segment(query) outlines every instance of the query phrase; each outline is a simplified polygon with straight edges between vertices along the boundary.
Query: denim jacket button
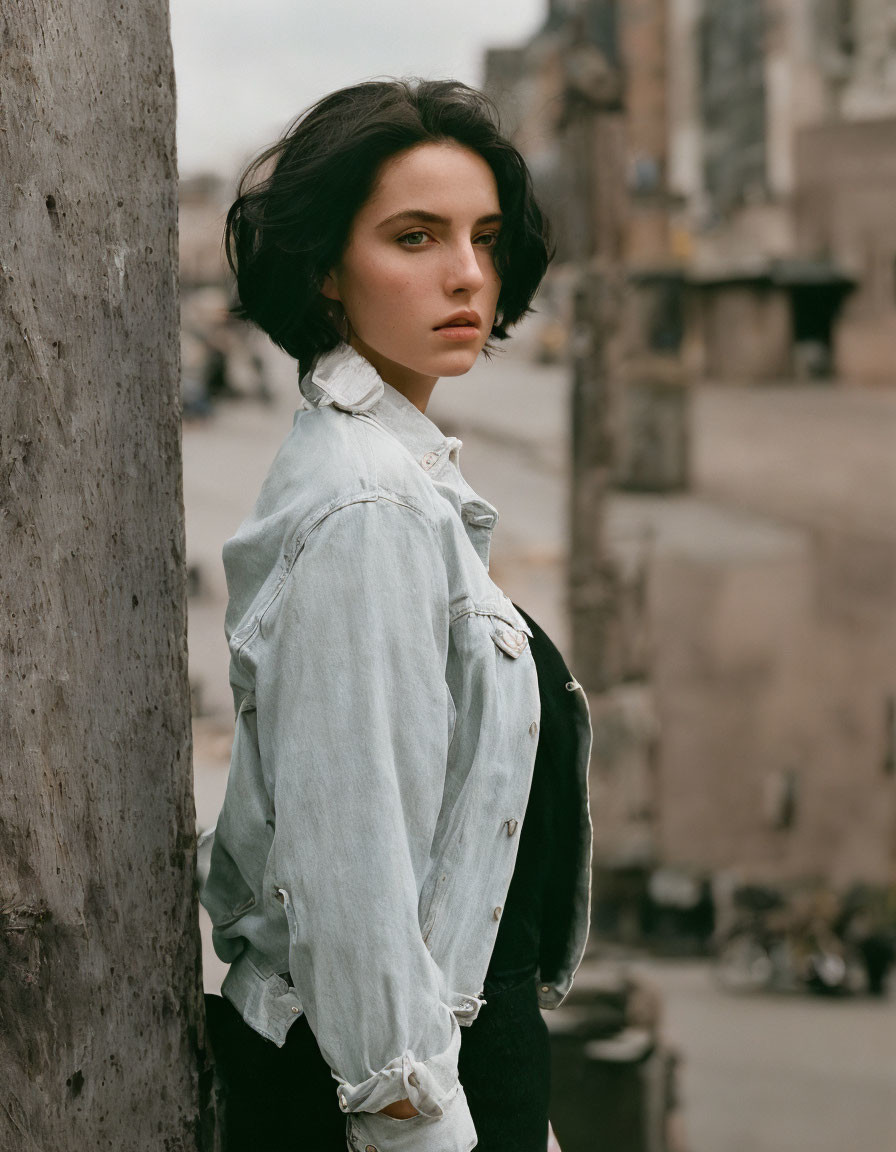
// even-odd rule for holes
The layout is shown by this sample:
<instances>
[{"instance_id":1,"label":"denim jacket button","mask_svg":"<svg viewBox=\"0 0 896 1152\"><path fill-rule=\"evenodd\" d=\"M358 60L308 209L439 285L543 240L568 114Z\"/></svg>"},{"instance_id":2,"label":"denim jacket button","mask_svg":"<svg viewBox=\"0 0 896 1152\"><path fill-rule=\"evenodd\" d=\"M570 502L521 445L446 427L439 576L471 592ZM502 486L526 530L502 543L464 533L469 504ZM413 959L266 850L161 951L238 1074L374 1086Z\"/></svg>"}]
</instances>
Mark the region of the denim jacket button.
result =
<instances>
[{"instance_id":1,"label":"denim jacket button","mask_svg":"<svg viewBox=\"0 0 896 1152\"><path fill-rule=\"evenodd\" d=\"M501 915L502 909L500 905L494 909L493 916L494 920L499 920Z\"/></svg>"},{"instance_id":2,"label":"denim jacket button","mask_svg":"<svg viewBox=\"0 0 896 1152\"><path fill-rule=\"evenodd\" d=\"M432 468L438 460L439 456L438 452L428 452L423 457L421 461L422 466L427 470Z\"/></svg>"},{"instance_id":3,"label":"denim jacket button","mask_svg":"<svg viewBox=\"0 0 896 1152\"><path fill-rule=\"evenodd\" d=\"M518 821L512 818L505 821L507 828L507 836L512 838L518 826Z\"/></svg>"},{"instance_id":4,"label":"denim jacket button","mask_svg":"<svg viewBox=\"0 0 896 1152\"><path fill-rule=\"evenodd\" d=\"M529 734L534 737L538 731L538 726L537 722L533 721L529 727Z\"/></svg>"}]
</instances>

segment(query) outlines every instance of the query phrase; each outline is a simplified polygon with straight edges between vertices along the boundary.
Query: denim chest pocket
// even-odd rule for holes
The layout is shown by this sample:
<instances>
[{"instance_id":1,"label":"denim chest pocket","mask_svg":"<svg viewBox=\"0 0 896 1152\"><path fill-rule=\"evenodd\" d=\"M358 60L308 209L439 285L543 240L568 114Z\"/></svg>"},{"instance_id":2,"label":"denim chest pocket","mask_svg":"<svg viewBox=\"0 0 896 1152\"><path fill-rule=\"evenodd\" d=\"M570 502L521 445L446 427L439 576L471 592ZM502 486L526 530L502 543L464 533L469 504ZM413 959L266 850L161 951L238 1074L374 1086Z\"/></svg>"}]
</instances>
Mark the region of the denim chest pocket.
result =
<instances>
[{"instance_id":1,"label":"denim chest pocket","mask_svg":"<svg viewBox=\"0 0 896 1152\"><path fill-rule=\"evenodd\" d=\"M498 648L512 658L517 659L527 650L529 638L532 634L525 620L516 609L511 600L502 593L497 603L491 602L481 605L479 611L489 618L491 639Z\"/></svg>"},{"instance_id":2,"label":"denim chest pocket","mask_svg":"<svg viewBox=\"0 0 896 1152\"><path fill-rule=\"evenodd\" d=\"M494 616L490 618L491 622L490 634L495 645L509 656L515 659L522 655L528 645L528 638L525 632L510 625L501 617Z\"/></svg>"}]
</instances>

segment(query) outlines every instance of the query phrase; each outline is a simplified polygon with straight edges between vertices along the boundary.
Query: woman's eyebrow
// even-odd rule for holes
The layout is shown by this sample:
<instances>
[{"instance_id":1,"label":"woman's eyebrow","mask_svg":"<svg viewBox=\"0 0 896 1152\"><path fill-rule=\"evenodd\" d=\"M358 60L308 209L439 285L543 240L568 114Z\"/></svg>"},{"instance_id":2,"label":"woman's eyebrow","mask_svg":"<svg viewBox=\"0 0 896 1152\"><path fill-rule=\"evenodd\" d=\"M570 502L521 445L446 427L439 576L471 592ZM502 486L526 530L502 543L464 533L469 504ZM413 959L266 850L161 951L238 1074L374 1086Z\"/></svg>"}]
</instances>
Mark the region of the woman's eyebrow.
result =
<instances>
[{"instance_id":1,"label":"woman's eyebrow","mask_svg":"<svg viewBox=\"0 0 896 1152\"><path fill-rule=\"evenodd\" d=\"M397 212L382 221L375 227L380 228L402 221L421 221L426 223L446 225L451 223L449 218L424 210L408 209ZM480 226L484 224L501 222L503 215L499 212L485 215L477 219L474 226Z\"/></svg>"}]
</instances>

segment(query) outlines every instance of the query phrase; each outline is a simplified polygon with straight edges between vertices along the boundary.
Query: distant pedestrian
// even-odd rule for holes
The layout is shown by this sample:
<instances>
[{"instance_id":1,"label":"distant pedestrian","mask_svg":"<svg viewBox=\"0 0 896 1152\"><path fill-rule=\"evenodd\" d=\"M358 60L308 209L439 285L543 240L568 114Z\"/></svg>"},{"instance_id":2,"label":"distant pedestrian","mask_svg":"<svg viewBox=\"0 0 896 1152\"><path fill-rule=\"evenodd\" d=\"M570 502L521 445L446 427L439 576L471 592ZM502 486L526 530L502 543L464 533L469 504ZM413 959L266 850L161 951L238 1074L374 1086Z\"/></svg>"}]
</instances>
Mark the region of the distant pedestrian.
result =
<instances>
[{"instance_id":1,"label":"distant pedestrian","mask_svg":"<svg viewBox=\"0 0 896 1152\"><path fill-rule=\"evenodd\" d=\"M589 927L591 839L587 774L592 732L585 695L547 635L490 578L487 562L496 509L471 489L459 470L460 440L444 435L424 413L437 379L462 375L526 313L551 256L547 229L520 154L500 133L483 95L453 80L362 83L324 97L249 169L227 219L226 238L243 314L297 360L304 403L274 461L252 512L223 550L230 599L225 622L237 723L229 779L202 898L213 920L215 950L230 966L221 998L209 997L210 1038L224 1092L226 1149L376 1152L547 1152L550 1075L548 1036L539 1008L554 1009L566 996L584 952Z\"/></svg>"}]
</instances>

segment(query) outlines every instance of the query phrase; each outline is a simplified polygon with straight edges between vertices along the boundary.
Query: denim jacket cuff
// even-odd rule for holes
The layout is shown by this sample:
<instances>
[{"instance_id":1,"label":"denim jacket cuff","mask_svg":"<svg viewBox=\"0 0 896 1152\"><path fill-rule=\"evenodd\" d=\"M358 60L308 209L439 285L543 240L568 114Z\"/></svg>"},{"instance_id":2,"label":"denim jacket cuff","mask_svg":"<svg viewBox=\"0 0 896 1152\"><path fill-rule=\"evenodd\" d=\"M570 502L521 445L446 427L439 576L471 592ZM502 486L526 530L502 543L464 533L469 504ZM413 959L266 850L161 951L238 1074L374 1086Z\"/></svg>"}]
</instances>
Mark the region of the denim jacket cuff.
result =
<instances>
[{"instance_id":1,"label":"denim jacket cuff","mask_svg":"<svg viewBox=\"0 0 896 1152\"><path fill-rule=\"evenodd\" d=\"M347 1131L348 1147L354 1152L469 1152L477 1146L477 1136L463 1088L458 1081L453 1095L441 1105L441 1115L437 1118L422 1114L402 1120L377 1112L354 1112L349 1117Z\"/></svg>"},{"instance_id":2,"label":"denim jacket cuff","mask_svg":"<svg viewBox=\"0 0 896 1152\"><path fill-rule=\"evenodd\" d=\"M417 1059L412 1050L407 1050L370 1078L355 1086L340 1081L338 1100L343 1111L363 1111L376 1112L387 1105L401 1099L408 1099L419 1113L436 1119L441 1116L446 1095L436 1076L427 1064Z\"/></svg>"},{"instance_id":3,"label":"denim jacket cuff","mask_svg":"<svg viewBox=\"0 0 896 1152\"><path fill-rule=\"evenodd\" d=\"M458 1086L457 1069L460 1046L460 1028L452 1014L447 1013L450 1024L450 1039L446 1049L425 1060L418 1059L412 1050L407 1049L367 1079L355 1085L339 1079L338 1098L340 1108L345 1112L359 1112L376 1113L389 1104L407 1098L417 1112L432 1119L439 1119Z\"/></svg>"}]
</instances>

